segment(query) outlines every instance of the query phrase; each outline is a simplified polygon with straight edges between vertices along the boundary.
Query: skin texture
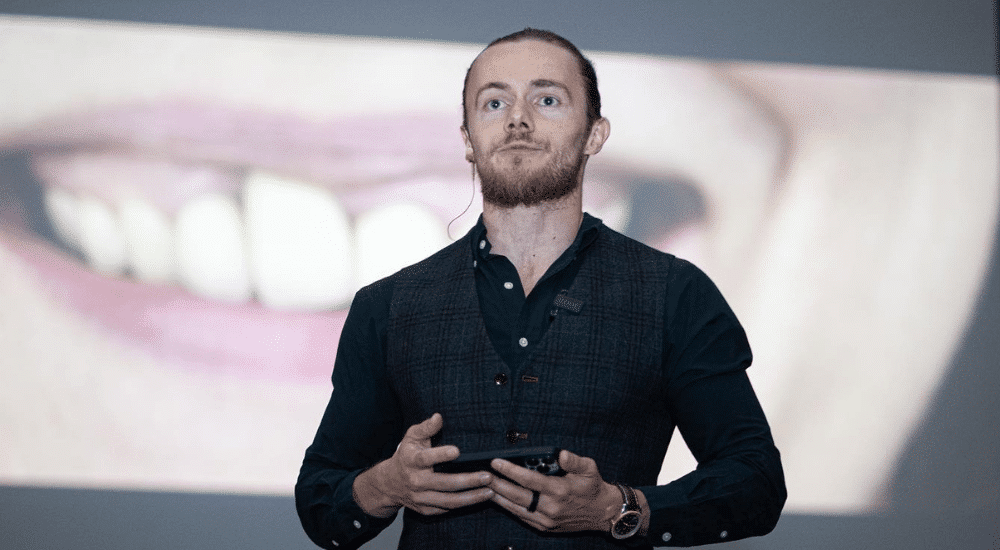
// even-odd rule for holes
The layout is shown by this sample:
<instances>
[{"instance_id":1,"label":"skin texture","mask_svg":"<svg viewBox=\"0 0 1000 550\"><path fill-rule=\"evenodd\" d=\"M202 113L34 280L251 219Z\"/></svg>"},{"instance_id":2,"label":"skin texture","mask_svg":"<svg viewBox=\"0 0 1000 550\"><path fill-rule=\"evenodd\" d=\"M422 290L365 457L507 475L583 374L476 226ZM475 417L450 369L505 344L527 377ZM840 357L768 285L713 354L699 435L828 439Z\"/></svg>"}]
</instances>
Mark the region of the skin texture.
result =
<instances>
[{"instance_id":1,"label":"skin texture","mask_svg":"<svg viewBox=\"0 0 1000 550\"><path fill-rule=\"evenodd\" d=\"M436 515L449 510L482 502L494 496L493 490L488 485L494 477L486 472L459 474L434 473L433 468L435 464L452 460L459 456L459 448L452 446L431 447L430 438L441 430L443 423L442 415L435 413L430 418L409 428L393 456L358 476L354 485L355 500L367 514L378 517L390 517L404 506L425 515Z\"/></svg>"},{"instance_id":2,"label":"skin texture","mask_svg":"<svg viewBox=\"0 0 1000 550\"><path fill-rule=\"evenodd\" d=\"M600 531L609 531L622 506L622 495L616 487L604 481L594 460L562 450L558 461L568 474L561 478L542 475L500 459L495 459L490 466L516 483L510 483L499 477L495 477L491 485L496 493L492 500L536 529L549 532ZM644 494L638 490L634 490L642 512L641 534L647 533L650 515ZM527 511L533 496L531 491L538 491L540 495L535 513Z\"/></svg>"},{"instance_id":3,"label":"skin texture","mask_svg":"<svg viewBox=\"0 0 1000 550\"><path fill-rule=\"evenodd\" d=\"M577 63L571 58L568 73L564 64L572 55L552 44L533 40L499 44L484 51L470 70L469 85L464 103L467 107L466 118L476 138L473 144L468 127L461 130L466 146L466 159L475 164L480 175L484 201L498 207L534 206L544 202L553 202L576 190L582 182L582 170L586 160L594 151L582 151L590 129L586 123L581 128L577 116L581 108L586 109L586 99L579 94L576 86L583 78L571 68ZM511 82L494 66L498 62L515 66L526 76L540 76L525 82ZM526 55L542 48L552 56L538 58ZM597 123L604 126L599 132L606 132L607 120ZM544 75L558 75L562 80L552 80Z\"/></svg>"}]
</instances>

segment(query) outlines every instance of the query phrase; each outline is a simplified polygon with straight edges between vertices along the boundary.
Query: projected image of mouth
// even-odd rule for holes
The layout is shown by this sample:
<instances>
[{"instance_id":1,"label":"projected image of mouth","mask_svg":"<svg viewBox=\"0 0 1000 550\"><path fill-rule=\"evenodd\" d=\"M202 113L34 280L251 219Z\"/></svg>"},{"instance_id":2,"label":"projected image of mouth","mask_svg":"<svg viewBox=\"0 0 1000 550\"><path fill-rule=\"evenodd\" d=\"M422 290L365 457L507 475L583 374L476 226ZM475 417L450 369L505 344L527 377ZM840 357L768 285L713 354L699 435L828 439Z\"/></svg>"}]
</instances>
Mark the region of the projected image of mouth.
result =
<instances>
[{"instance_id":1,"label":"projected image of mouth","mask_svg":"<svg viewBox=\"0 0 1000 550\"><path fill-rule=\"evenodd\" d=\"M483 45L7 16L0 20L0 298L0 484L288 494L327 402L342 327L356 290L419 260L463 236L476 223L482 205L460 133L464 73ZM838 514L876 511L897 458L932 400L977 302L993 243L999 210L996 79L819 67L679 59L627 53L591 52L611 133L600 152L587 160L583 189L584 208L611 228L694 263L712 278L746 329L755 356L749 374L781 452L789 494L786 510ZM684 444L669 450L658 480L667 484L697 466Z\"/></svg>"},{"instance_id":2,"label":"projected image of mouth","mask_svg":"<svg viewBox=\"0 0 1000 550\"><path fill-rule=\"evenodd\" d=\"M4 156L5 203L22 215L8 216L7 231L25 236L13 247L39 274L50 291L118 337L180 367L239 376L290 378L324 383L329 377L339 331L355 290L427 256L465 232L475 221L478 197L460 156L462 151L448 117L362 117L317 124L298 119L187 103L104 110L40 124L13 137ZM704 224L704 199L693 185L669 180L655 180L622 170L596 169L588 179L588 209L613 228L659 243Z\"/></svg>"}]
</instances>

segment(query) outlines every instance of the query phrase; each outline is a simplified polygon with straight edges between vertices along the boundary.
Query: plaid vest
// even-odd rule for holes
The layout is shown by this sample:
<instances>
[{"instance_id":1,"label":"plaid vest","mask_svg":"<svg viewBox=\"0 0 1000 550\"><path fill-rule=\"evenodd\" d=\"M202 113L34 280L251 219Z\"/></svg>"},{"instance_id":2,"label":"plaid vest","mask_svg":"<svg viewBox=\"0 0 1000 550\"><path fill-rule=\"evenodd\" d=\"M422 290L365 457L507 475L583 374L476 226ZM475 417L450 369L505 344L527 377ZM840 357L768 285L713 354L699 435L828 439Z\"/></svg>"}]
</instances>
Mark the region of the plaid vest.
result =
<instances>
[{"instance_id":1,"label":"plaid vest","mask_svg":"<svg viewBox=\"0 0 1000 550\"><path fill-rule=\"evenodd\" d=\"M434 444L455 444L463 453L523 446L553 445L595 459L604 480L633 486L654 485L674 427L665 403L665 377L662 359L665 291L672 257L601 226L598 237L584 253L583 263L566 295L584 303L579 313L559 308L553 322L518 371L504 363L494 349L481 316L475 280L470 235L398 274L391 303L386 358L387 374L406 418L406 426L415 424L440 411L445 425ZM533 548L621 548L608 536L593 532L566 535L538 533L490 502L436 516L422 516L406 508L400 548L522 549ZM508 382L499 385L494 378L503 372Z\"/></svg>"}]
</instances>

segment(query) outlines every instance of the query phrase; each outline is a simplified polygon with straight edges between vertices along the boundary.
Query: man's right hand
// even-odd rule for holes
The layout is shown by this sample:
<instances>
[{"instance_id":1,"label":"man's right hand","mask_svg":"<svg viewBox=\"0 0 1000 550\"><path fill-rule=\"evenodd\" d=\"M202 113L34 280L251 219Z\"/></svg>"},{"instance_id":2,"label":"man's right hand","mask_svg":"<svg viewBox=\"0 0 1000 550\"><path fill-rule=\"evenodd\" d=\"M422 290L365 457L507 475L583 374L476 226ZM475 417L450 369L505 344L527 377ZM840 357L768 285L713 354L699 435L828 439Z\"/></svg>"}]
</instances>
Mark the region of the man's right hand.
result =
<instances>
[{"instance_id":1,"label":"man's right hand","mask_svg":"<svg viewBox=\"0 0 1000 550\"><path fill-rule=\"evenodd\" d=\"M403 506L425 515L441 514L449 510L487 501L494 495L489 486L493 476L487 472L448 474L434 472L433 468L435 464L452 460L459 456L459 448L450 445L437 447L431 447L431 437L440 431L443 424L442 416L437 412L432 417L409 428L393 456L359 475L355 480L353 488L354 497L359 506L369 515L379 517L388 517L396 513Z\"/></svg>"}]
</instances>

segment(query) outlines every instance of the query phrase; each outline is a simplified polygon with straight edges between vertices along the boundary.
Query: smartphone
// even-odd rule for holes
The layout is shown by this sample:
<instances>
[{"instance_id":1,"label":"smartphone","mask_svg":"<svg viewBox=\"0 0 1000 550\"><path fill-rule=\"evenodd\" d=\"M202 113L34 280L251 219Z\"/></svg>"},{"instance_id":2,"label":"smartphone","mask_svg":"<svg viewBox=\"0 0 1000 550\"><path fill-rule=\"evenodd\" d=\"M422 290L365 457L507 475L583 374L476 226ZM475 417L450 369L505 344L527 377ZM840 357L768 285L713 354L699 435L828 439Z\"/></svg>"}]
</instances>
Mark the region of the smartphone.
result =
<instances>
[{"instance_id":1,"label":"smartphone","mask_svg":"<svg viewBox=\"0 0 1000 550\"><path fill-rule=\"evenodd\" d=\"M471 453L464 453L454 460L441 463L435 465L435 471L443 473L459 473L491 470L490 461L495 458L505 459L515 464L542 474L558 476L565 475L565 471L561 469L558 460L560 449L552 446L544 446L542 447L535 447Z\"/></svg>"}]
</instances>

